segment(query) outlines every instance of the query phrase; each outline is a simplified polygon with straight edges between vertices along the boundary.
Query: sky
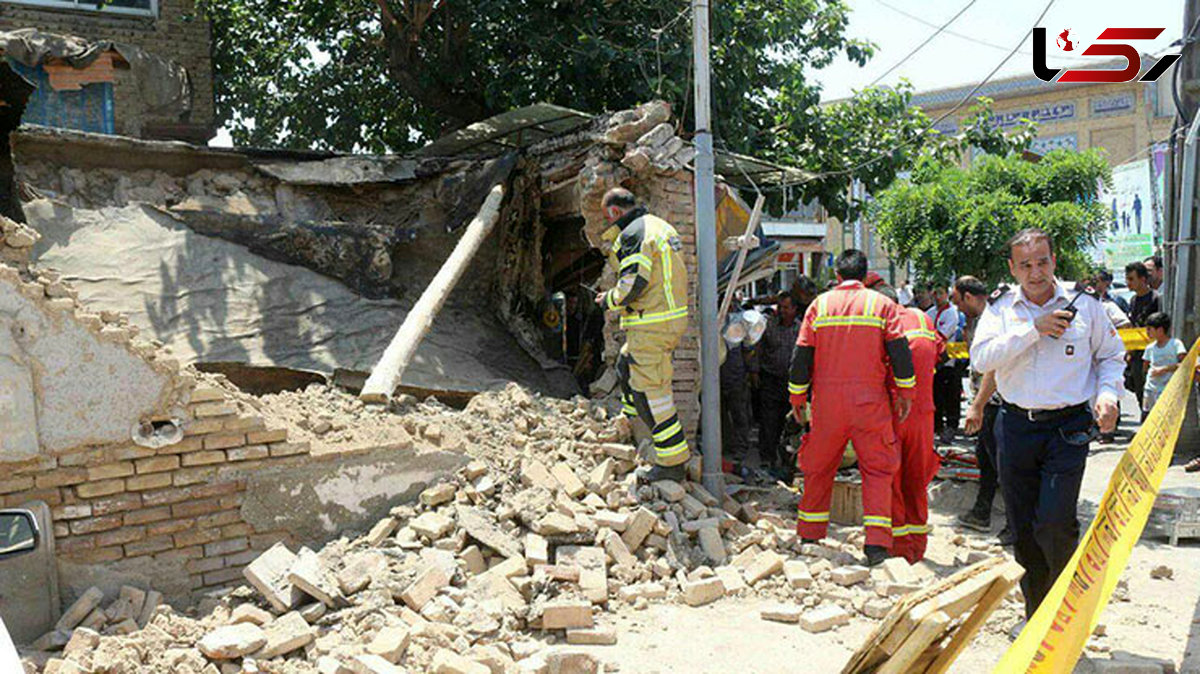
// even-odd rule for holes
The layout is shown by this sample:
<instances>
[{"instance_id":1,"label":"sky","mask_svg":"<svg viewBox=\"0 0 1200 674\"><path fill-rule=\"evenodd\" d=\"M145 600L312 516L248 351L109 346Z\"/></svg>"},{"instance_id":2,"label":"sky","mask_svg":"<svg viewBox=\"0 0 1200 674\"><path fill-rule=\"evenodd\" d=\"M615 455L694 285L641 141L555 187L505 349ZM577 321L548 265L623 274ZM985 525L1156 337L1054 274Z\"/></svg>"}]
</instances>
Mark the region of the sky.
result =
<instances>
[{"instance_id":1,"label":"sky","mask_svg":"<svg viewBox=\"0 0 1200 674\"><path fill-rule=\"evenodd\" d=\"M949 27L879 82L883 85L894 85L906 77L919 91L963 84L975 84L985 77L1029 31L1048 0L847 0L852 12L847 35L870 40L878 46L875 57L863 68L842 59L812 75L822 86L822 100L832 100L851 96L856 89L864 88L898 62L959 11L970 5ZM1065 54L1052 44L1047 47L1048 66L1084 66L1094 58L1076 56L1106 27L1166 27L1159 39L1134 45L1143 53L1155 53L1165 49L1182 34L1184 0L1056 0L1040 24L1053 36L1068 28L1078 43L1073 60L1056 56ZM1031 73L1031 36L994 78ZM232 143L226 129L220 129L210 145L228 146Z\"/></svg>"},{"instance_id":2,"label":"sky","mask_svg":"<svg viewBox=\"0 0 1200 674\"><path fill-rule=\"evenodd\" d=\"M847 97L867 86L903 58L964 7L970 5L949 27L881 81L880 85L893 85L906 78L920 91L981 81L1031 28L1048 0L974 0L901 0L847 0L852 12L847 35L872 41L877 45L877 53L863 69L843 59L813 74L822 87L823 101ZM1182 35L1184 0L1056 0L1039 25L1053 36L1069 28L1074 39L1079 40L1073 61L1055 57L1064 53L1051 43L1046 50L1049 67L1084 66L1094 58L1077 56L1106 27L1166 27L1159 39L1134 44L1142 53L1157 53ZM1031 36L994 78L1032 73ZM897 11L888 5L924 20L932 27Z\"/></svg>"}]
</instances>

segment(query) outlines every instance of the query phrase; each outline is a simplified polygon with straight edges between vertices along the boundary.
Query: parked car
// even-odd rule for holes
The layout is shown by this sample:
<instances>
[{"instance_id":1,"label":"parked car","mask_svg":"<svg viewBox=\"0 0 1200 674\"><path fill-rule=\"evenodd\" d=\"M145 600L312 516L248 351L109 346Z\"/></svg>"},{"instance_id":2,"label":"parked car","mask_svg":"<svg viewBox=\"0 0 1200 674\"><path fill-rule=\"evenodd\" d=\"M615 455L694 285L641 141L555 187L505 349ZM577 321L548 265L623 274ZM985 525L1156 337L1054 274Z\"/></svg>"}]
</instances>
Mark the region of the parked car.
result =
<instances>
[{"instance_id":1,"label":"parked car","mask_svg":"<svg viewBox=\"0 0 1200 674\"><path fill-rule=\"evenodd\" d=\"M0 672L24 672L19 656L14 644L14 639L4 621L3 613L20 610L24 606L32 609L29 614L43 612L43 607L29 607L25 603L19 579L26 575L22 570L28 563L37 561L36 552L43 547L43 541L38 523L38 519L32 511L21 509L0 510L0 579L13 579L19 582L11 585L4 580L0 580ZM22 615L10 614L10 621L21 621ZM18 600L13 602L10 594L17 594Z\"/></svg>"}]
</instances>

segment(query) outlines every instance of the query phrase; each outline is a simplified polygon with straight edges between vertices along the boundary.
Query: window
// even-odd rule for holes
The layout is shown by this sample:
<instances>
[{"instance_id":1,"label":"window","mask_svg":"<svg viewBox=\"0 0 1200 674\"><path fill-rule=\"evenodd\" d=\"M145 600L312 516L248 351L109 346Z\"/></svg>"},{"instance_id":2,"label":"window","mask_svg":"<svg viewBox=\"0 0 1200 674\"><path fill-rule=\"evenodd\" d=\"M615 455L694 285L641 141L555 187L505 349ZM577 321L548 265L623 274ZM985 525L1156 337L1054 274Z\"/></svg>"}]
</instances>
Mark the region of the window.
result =
<instances>
[{"instance_id":1,"label":"window","mask_svg":"<svg viewBox=\"0 0 1200 674\"><path fill-rule=\"evenodd\" d=\"M157 16L159 0L2 0L8 4L15 4L108 13L143 16Z\"/></svg>"}]
</instances>

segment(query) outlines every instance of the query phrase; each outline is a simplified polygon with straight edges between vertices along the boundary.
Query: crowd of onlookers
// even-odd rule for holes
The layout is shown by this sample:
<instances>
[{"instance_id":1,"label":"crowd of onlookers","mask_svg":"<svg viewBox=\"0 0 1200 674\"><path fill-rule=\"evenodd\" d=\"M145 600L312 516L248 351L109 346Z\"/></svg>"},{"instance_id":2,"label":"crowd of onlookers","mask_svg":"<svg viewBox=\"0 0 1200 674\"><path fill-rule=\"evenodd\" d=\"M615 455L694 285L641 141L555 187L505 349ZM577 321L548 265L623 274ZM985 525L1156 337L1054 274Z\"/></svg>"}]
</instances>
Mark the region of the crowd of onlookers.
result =
<instances>
[{"instance_id":1,"label":"crowd of onlookers","mask_svg":"<svg viewBox=\"0 0 1200 674\"><path fill-rule=\"evenodd\" d=\"M801 275L787 292L743 304L758 306L767 314L767 327L759 342L731 345L721 368L724 454L732 469L747 477L792 480L795 460L788 450L784 433L789 411L787 381L791 357L805 311L820 292L812 280ZM1101 268L1082 281L1079 289L1090 288L1100 299L1115 328L1146 327L1153 344L1145 349L1127 353L1126 388L1136 396L1143 419L1186 351L1181 341L1171 337L1171 317L1163 312L1159 292L1163 282L1163 263L1158 255L1125 265L1125 293L1115 292L1112 272ZM962 276L950 286L929 283L901 284L895 289L900 304L924 311L945 342L967 342L993 290L974 277ZM934 377L935 436L942 445L951 444L959 433L978 437L991 395L980 401L981 375L971 372L966 358L945 358L938 366ZM963 425L963 379L973 382ZM884 280L872 271L864 284L868 287L883 284ZM1200 471L1200 458L1188 465L1188 471Z\"/></svg>"}]
</instances>

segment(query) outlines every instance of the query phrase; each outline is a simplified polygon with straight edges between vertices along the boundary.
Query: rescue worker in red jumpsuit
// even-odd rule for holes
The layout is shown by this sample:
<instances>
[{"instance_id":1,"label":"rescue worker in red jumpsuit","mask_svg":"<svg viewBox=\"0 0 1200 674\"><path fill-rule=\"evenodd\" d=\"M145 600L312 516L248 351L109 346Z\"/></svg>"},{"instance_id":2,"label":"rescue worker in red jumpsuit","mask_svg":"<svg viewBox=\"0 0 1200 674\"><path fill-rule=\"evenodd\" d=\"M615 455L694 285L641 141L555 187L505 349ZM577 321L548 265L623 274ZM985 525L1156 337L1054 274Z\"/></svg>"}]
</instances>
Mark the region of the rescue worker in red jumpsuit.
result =
<instances>
[{"instance_id":1,"label":"rescue worker in red jumpsuit","mask_svg":"<svg viewBox=\"0 0 1200 674\"><path fill-rule=\"evenodd\" d=\"M893 482L892 511L892 556L903 557L912 565L923 559L930 530L928 523L928 485L940 467L940 458L934 450L934 414L933 383L936 367L945 349L945 340L936 330L928 315L918 309L900 307L900 321L911 352L916 380L913 403L907 419L893 419L900 455L900 465ZM895 290L884 283L874 287L890 299L896 300Z\"/></svg>"},{"instance_id":2,"label":"rescue worker in red jumpsuit","mask_svg":"<svg viewBox=\"0 0 1200 674\"><path fill-rule=\"evenodd\" d=\"M812 429L802 448L798 464L804 476L804 489L798 511L797 533L807 542L815 542L827 534L833 480L848 441L853 441L863 479L863 504L866 539L864 550L868 565L874 566L885 560L892 543L891 499L893 478L900 464L893 423L893 412L901 421L907 417L912 400L915 378L909 346L900 323L900 306L879 293L865 288L862 282L867 272L867 258L860 250L848 249L837 258L836 269L840 283L818 297L806 312L792 360L789 392L795 418L801 419L811 389L812 397ZM889 361L898 393L894 400L889 396L887 368Z\"/></svg>"}]
</instances>

